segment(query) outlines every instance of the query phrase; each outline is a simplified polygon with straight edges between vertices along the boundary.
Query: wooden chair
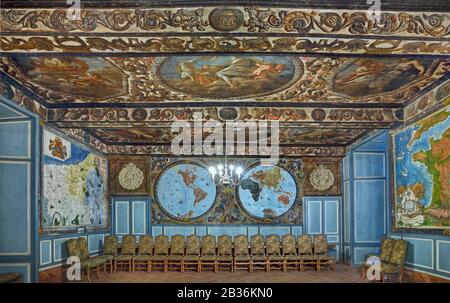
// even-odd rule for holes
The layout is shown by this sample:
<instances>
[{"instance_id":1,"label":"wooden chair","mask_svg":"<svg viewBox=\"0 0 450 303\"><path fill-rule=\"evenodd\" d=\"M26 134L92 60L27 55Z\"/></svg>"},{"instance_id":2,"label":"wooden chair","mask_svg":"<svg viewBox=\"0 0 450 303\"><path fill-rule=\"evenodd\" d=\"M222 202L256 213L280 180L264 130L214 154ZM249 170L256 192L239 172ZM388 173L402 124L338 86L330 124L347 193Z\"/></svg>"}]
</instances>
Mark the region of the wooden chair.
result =
<instances>
[{"instance_id":1,"label":"wooden chair","mask_svg":"<svg viewBox=\"0 0 450 303\"><path fill-rule=\"evenodd\" d=\"M267 260L268 260L267 264L266 271L270 272L270 270L274 268L283 270L284 268L284 258L281 254L280 237L277 235L272 234L272 235L267 236L266 243Z\"/></svg>"},{"instance_id":2,"label":"wooden chair","mask_svg":"<svg viewBox=\"0 0 450 303\"><path fill-rule=\"evenodd\" d=\"M114 268L114 259L117 255L118 246L117 243L117 237L114 235L110 235L105 237L103 247L103 255L100 257L103 257L105 261L105 272L107 268L108 265L111 273L113 272Z\"/></svg>"},{"instance_id":3,"label":"wooden chair","mask_svg":"<svg viewBox=\"0 0 450 303\"><path fill-rule=\"evenodd\" d=\"M133 259L133 272L137 269L143 269L147 271L148 272L150 272L152 267L152 261L151 263L153 252L153 240L152 236L146 235L139 237L138 254Z\"/></svg>"},{"instance_id":4,"label":"wooden chair","mask_svg":"<svg viewBox=\"0 0 450 303\"><path fill-rule=\"evenodd\" d=\"M318 269L318 257L313 254L313 243L311 238L309 235L303 234L305 235L300 235L298 238L298 251L300 258L300 269L302 272L307 268L312 268L316 270Z\"/></svg>"},{"instance_id":5,"label":"wooden chair","mask_svg":"<svg viewBox=\"0 0 450 303\"><path fill-rule=\"evenodd\" d=\"M168 266L169 244L168 236L164 235L159 235L155 237L154 249L154 253L152 259L152 264L154 269L158 269L159 268L163 270L165 272L167 272Z\"/></svg>"},{"instance_id":6,"label":"wooden chair","mask_svg":"<svg viewBox=\"0 0 450 303\"><path fill-rule=\"evenodd\" d=\"M265 244L264 237L261 235L253 235L250 240L251 254L251 264L250 268L251 268L250 272L251 272L255 269L262 269L266 270L268 265L267 266L268 262L267 257L265 253Z\"/></svg>"},{"instance_id":7,"label":"wooden chair","mask_svg":"<svg viewBox=\"0 0 450 303\"><path fill-rule=\"evenodd\" d=\"M294 236L289 234L290 235L283 235L282 238L282 250L284 258L284 266L283 271L286 271L285 272L289 269L296 269L300 270L301 257L298 255L297 250L295 238Z\"/></svg>"},{"instance_id":8,"label":"wooden chair","mask_svg":"<svg viewBox=\"0 0 450 303\"><path fill-rule=\"evenodd\" d=\"M93 270L96 272L98 279L100 276L99 272L100 270L101 265L102 267L102 263L97 260L87 258L83 255L81 253L78 239L69 239L66 243L68 255L70 257L78 257L80 261L80 265L82 272L84 272L88 281L90 282L91 281L90 274Z\"/></svg>"},{"instance_id":9,"label":"wooden chair","mask_svg":"<svg viewBox=\"0 0 450 303\"><path fill-rule=\"evenodd\" d=\"M171 237L170 246L170 253L168 259L168 269L170 270L174 269L177 270L179 269L182 273L184 270L184 264L183 266L185 247L185 243L184 236L178 234Z\"/></svg>"},{"instance_id":10,"label":"wooden chair","mask_svg":"<svg viewBox=\"0 0 450 303\"><path fill-rule=\"evenodd\" d=\"M128 271L131 272L133 268L133 257L135 256L136 250L136 240L134 235L127 235L123 237L121 255L115 257L115 266L114 271L116 272L118 267L121 268L128 268Z\"/></svg>"},{"instance_id":11,"label":"wooden chair","mask_svg":"<svg viewBox=\"0 0 450 303\"><path fill-rule=\"evenodd\" d=\"M201 258L200 256L201 270L202 270L206 267L211 267L215 272L217 269L217 265L216 244L215 237L211 235L206 235L202 237L201 250Z\"/></svg>"},{"instance_id":12,"label":"wooden chair","mask_svg":"<svg viewBox=\"0 0 450 303\"><path fill-rule=\"evenodd\" d=\"M221 235L218 237L218 241L217 246L218 250L216 266L216 271L218 271L223 268L229 269L233 272L233 263L232 244L232 240L231 236L227 235Z\"/></svg>"},{"instance_id":13,"label":"wooden chair","mask_svg":"<svg viewBox=\"0 0 450 303\"><path fill-rule=\"evenodd\" d=\"M399 275L399 282L401 283L403 278L404 272L404 264L406 259L408 242L402 239L396 239L393 246L388 262L381 262L381 272L380 270L381 277L381 281L384 282L385 280L385 276L390 280L392 275Z\"/></svg>"},{"instance_id":14,"label":"wooden chair","mask_svg":"<svg viewBox=\"0 0 450 303\"><path fill-rule=\"evenodd\" d=\"M379 258L380 262L384 262L388 263L390 258L390 257L395 241L394 239L386 236L384 236L381 241L380 246L380 250L379 254L366 254L365 257L365 262L361 268L361 279L363 280L366 278L367 272L371 265L367 263L367 259L370 257L374 256Z\"/></svg>"},{"instance_id":15,"label":"wooden chair","mask_svg":"<svg viewBox=\"0 0 450 303\"><path fill-rule=\"evenodd\" d=\"M335 257L328 255L328 244L326 236L322 234L317 234L319 235L314 235L314 248L313 246L314 254L318 257L317 270L317 271L321 271L321 269L325 268L329 268L335 271L336 264L336 260Z\"/></svg>"},{"instance_id":16,"label":"wooden chair","mask_svg":"<svg viewBox=\"0 0 450 303\"><path fill-rule=\"evenodd\" d=\"M249 271L251 271L251 265L252 261L250 256L249 253L249 246L248 239L246 235L239 235L235 237L234 238L234 250L233 267L233 271L235 271L239 269L245 269Z\"/></svg>"},{"instance_id":17,"label":"wooden chair","mask_svg":"<svg viewBox=\"0 0 450 303\"><path fill-rule=\"evenodd\" d=\"M186 251L183 264L184 266L184 270L193 269L197 270L197 272L201 272L200 255L200 237L196 235L191 235L187 237L186 244Z\"/></svg>"}]
</instances>

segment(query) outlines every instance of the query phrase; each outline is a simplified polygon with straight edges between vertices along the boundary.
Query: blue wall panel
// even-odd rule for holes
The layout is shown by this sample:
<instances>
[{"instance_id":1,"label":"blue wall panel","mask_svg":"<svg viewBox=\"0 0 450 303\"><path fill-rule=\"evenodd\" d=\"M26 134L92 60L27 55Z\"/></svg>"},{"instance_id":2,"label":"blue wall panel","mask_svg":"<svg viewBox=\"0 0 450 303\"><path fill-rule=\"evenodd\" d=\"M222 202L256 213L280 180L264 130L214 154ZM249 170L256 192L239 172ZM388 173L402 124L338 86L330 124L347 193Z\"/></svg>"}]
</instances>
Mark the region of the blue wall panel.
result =
<instances>
[{"instance_id":1,"label":"blue wall panel","mask_svg":"<svg viewBox=\"0 0 450 303\"><path fill-rule=\"evenodd\" d=\"M373 246L375 247L355 247L354 250L354 261L352 261L356 264L359 264L364 263L365 259L365 255L371 253L376 253L379 251L379 247L377 246Z\"/></svg>"},{"instance_id":2,"label":"blue wall panel","mask_svg":"<svg viewBox=\"0 0 450 303\"><path fill-rule=\"evenodd\" d=\"M260 232L260 234L265 236L273 234L277 235L282 236L286 234L290 234L291 233L290 228L289 226L275 226L265 227L265 226L259 228Z\"/></svg>"},{"instance_id":3,"label":"blue wall panel","mask_svg":"<svg viewBox=\"0 0 450 303\"><path fill-rule=\"evenodd\" d=\"M50 240L42 240L44 241L40 241L40 264L41 266L49 264L51 264L53 260L52 259L52 241Z\"/></svg>"},{"instance_id":4,"label":"blue wall panel","mask_svg":"<svg viewBox=\"0 0 450 303\"><path fill-rule=\"evenodd\" d=\"M129 223L130 225L129 214L129 202L127 201L116 201L115 204L115 230L116 234L123 235L129 234L130 232Z\"/></svg>"},{"instance_id":5,"label":"blue wall panel","mask_svg":"<svg viewBox=\"0 0 450 303\"><path fill-rule=\"evenodd\" d=\"M407 237L403 237L403 239L408 241L408 249L407 253L406 264L414 266L418 266L430 269L433 269L434 265L433 264L433 239L426 239Z\"/></svg>"},{"instance_id":6,"label":"blue wall panel","mask_svg":"<svg viewBox=\"0 0 450 303\"><path fill-rule=\"evenodd\" d=\"M0 163L0 212L0 255L13 254L17 255L19 254L26 255L31 253L31 237L30 232L31 208L30 186L30 164L27 162L10 162L1 160Z\"/></svg>"},{"instance_id":7,"label":"blue wall panel","mask_svg":"<svg viewBox=\"0 0 450 303\"><path fill-rule=\"evenodd\" d=\"M322 229L322 202L321 200L305 198L305 204L304 204L306 208L304 211L306 212L306 217L307 215L305 222L307 225L307 229L306 229L308 234L319 234L323 232Z\"/></svg>"},{"instance_id":8,"label":"blue wall panel","mask_svg":"<svg viewBox=\"0 0 450 303\"><path fill-rule=\"evenodd\" d=\"M350 193L350 181L346 181L344 182L343 191L343 204L344 212L343 216L344 228L344 241L349 243L350 239Z\"/></svg>"},{"instance_id":9,"label":"blue wall panel","mask_svg":"<svg viewBox=\"0 0 450 303\"><path fill-rule=\"evenodd\" d=\"M62 261L66 260L68 256L67 247L67 241L72 238L77 238L75 237L72 237L68 238L63 238L55 239L53 242L53 261L56 262Z\"/></svg>"},{"instance_id":10,"label":"blue wall panel","mask_svg":"<svg viewBox=\"0 0 450 303\"><path fill-rule=\"evenodd\" d=\"M355 180L354 186L355 188L354 213L355 226L354 230L355 234L355 242L379 242L382 236L385 232L385 226L384 222L385 212L385 180Z\"/></svg>"},{"instance_id":11,"label":"blue wall panel","mask_svg":"<svg viewBox=\"0 0 450 303\"><path fill-rule=\"evenodd\" d=\"M185 236L188 236L192 234L195 234L195 227L193 226L165 226L164 229L164 234L169 236L170 237L171 237L178 234Z\"/></svg>"},{"instance_id":12,"label":"blue wall panel","mask_svg":"<svg viewBox=\"0 0 450 303\"><path fill-rule=\"evenodd\" d=\"M438 240L436 241L437 251L437 265L436 267L437 271L442 272L448 274L450 274L450 241Z\"/></svg>"},{"instance_id":13,"label":"blue wall panel","mask_svg":"<svg viewBox=\"0 0 450 303\"><path fill-rule=\"evenodd\" d=\"M324 202L324 233L328 234L333 233L339 233L339 204L337 200L329 200L325 199Z\"/></svg>"},{"instance_id":14,"label":"blue wall panel","mask_svg":"<svg viewBox=\"0 0 450 303\"><path fill-rule=\"evenodd\" d=\"M15 122L0 122L0 157L29 158L31 155L30 149L31 139L31 121L17 121Z\"/></svg>"},{"instance_id":15,"label":"blue wall panel","mask_svg":"<svg viewBox=\"0 0 450 303\"><path fill-rule=\"evenodd\" d=\"M385 169L385 158L384 153L365 153L353 152L354 164L354 174L355 178L373 178L375 177L382 178L386 176Z\"/></svg>"},{"instance_id":16,"label":"blue wall panel","mask_svg":"<svg viewBox=\"0 0 450 303\"><path fill-rule=\"evenodd\" d=\"M0 273L15 272L21 273L22 281L26 283L32 282L31 267L31 263L21 263L17 262L19 263L0 263Z\"/></svg>"},{"instance_id":17,"label":"blue wall panel","mask_svg":"<svg viewBox=\"0 0 450 303\"><path fill-rule=\"evenodd\" d=\"M147 233L146 222L146 216L147 218L146 209L146 201L133 201L131 202L132 208L132 234L139 235L144 235Z\"/></svg>"},{"instance_id":18,"label":"blue wall panel","mask_svg":"<svg viewBox=\"0 0 450 303\"><path fill-rule=\"evenodd\" d=\"M99 252L103 249L104 235L102 234L98 234L96 235L89 235L88 238L88 244L89 252L91 253L95 253Z\"/></svg>"},{"instance_id":19,"label":"blue wall panel","mask_svg":"<svg viewBox=\"0 0 450 303\"><path fill-rule=\"evenodd\" d=\"M17 119L26 118L26 116L15 110L7 106L0 103L0 120L3 119Z\"/></svg>"}]
</instances>

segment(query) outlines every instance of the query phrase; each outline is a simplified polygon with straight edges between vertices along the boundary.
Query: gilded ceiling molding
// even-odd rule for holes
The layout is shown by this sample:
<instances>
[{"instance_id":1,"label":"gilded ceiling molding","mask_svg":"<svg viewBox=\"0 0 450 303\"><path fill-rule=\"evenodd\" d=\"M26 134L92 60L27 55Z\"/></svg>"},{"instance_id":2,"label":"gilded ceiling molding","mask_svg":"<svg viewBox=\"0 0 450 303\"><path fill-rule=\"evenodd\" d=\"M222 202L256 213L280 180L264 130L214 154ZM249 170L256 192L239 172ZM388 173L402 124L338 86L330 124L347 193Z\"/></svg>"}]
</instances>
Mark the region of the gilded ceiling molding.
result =
<instances>
[{"instance_id":1,"label":"gilded ceiling molding","mask_svg":"<svg viewBox=\"0 0 450 303\"><path fill-rule=\"evenodd\" d=\"M424 95L405 107L404 110L405 123L407 122L411 122L440 108L450 105L450 81L447 82Z\"/></svg>"},{"instance_id":2,"label":"gilded ceiling molding","mask_svg":"<svg viewBox=\"0 0 450 303\"><path fill-rule=\"evenodd\" d=\"M302 156L309 157L344 157L346 152L346 147L280 147L279 152L281 156L287 156L285 157L293 156L298 157ZM106 152L110 154L124 154L147 155L173 155L171 151L171 146L163 145L106 145ZM250 155L247 151L246 155Z\"/></svg>"},{"instance_id":3,"label":"gilded ceiling molding","mask_svg":"<svg viewBox=\"0 0 450 303\"><path fill-rule=\"evenodd\" d=\"M236 110L236 120L246 121L250 120L265 121L296 122L308 122L312 123L327 122L340 122L355 123L374 122L393 123L400 122L403 120L398 115L396 108L366 108L362 109L354 108L344 108L340 107L332 108L324 108L304 107L300 109L289 107L241 107ZM193 121L193 112L202 112L204 120L214 120L225 121L219 117L219 112L224 108L216 107L184 107L182 108L79 108L49 109L48 119L52 122L81 122L80 126L85 122L118 122L118 126L122 122L170 122L179 120L188 121Z\"/></svg>"},{"instance_id":4,"label":"gilded ceiling molding","mask_svg":"<svg viewBox=\"0 0 450 303\"><path fill-rule=\"evenodd\" d=\"M285 52L335 54L398 55L413 55L417 54L432 55L446 55L450 53L450 42L439 40L426 41L422 40L405 40L397 39L393 40L367 37L361 38L323 37L319 38L311 37L254 37L250 36L220 37L196 36L192 37L182 36L146 37L110 37L100 34L96 36L72 36L60 35L44 36L37 33L31 36L17 34L5 34L0 37L0 51L5 52L25 53L32 52L77 53L148 53L199 52L272 52L280 53Z\"/></svg>"},{"instance_id":5,"label":"gilded ceiling molding","mask_svg":"<svg viewBox=\"0 0 450 303\"><path fill-rule=\"evenodd\" d=\"M352 10L301 9L241 7L198 7L196 8L126 9L81 9L78 20L70 20L69 9L3 9L0 18L0 31L5 32L89 33L149 33L192 32L204 33L230 32L251 33L290 33L294 35L307 34L365 36L379 35L384 36L404 36L425 38L434 37L449 37L450 20L448 14L437 12L404 12L382 11L379 20L371 18L369 10Z\"/></svg>"}]
</instances>

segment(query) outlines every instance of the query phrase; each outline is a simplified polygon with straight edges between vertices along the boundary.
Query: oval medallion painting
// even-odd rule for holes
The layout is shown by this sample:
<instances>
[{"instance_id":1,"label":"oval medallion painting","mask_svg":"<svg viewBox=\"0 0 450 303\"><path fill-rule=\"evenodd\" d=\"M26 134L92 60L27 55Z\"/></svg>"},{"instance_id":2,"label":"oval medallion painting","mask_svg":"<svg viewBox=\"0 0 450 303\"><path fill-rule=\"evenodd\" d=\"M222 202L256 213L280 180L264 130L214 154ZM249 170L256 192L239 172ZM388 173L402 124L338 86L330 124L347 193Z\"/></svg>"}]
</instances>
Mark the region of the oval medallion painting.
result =
<instances>
[{"instance_id":1,"label":"oval medallion painting","mask_svg":"<svg viewBox=\"0 0 450 303\"><path fill-rule=\"evenodd\" d=\"M256 97L271 94L282 90L292 85L303 73L303 63L298 59L292 57L268 56L264 55L258 56L175 56L162 58L154 71L162 83L174 90L194 97L220 99Z\"/></svg>"},{"instance_id":2,"label":"oval medallion painting","mask_svg":"<svg viewBox=\"0 0 450 303\"><path fill-rule=\"evenodd\" d=\"M297 198L297 186L294 177L286 170L277 166L262 166L258 165L251 168L244 173L237 191L239 200L244 210L250 215L258 219L268 219L280 216L287 212L293 205Z\"/></svg>"},{"instance_id":3,"label":"oval medallion painting","mask_svg":"<svg viewBox=\"0 0 450 303\"><path fill-rule=\"evenodd\" d=\"M181 220L193 219L206 213L211 208L215 201L216 195L216 187L209 172L203 167L197 164L180 162L169 166L163 170L159 176L155 186L155 193L157 201L162 210L166 212L170 217Z\"/></svg>"}]
</instances>

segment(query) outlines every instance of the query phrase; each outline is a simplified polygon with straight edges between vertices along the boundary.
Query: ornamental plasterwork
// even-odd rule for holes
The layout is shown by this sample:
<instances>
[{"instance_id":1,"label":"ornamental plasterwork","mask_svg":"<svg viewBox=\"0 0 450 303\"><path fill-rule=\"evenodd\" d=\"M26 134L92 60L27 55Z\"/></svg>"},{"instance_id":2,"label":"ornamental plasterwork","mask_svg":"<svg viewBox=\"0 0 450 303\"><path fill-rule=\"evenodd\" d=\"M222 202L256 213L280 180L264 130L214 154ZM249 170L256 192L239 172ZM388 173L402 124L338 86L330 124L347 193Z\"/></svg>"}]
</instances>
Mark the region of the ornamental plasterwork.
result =
<instances>
[{"instance_id":1,"label":"ornamental plasterwork","mask_svg":"<svg viewBox=\"0 0 450 303\"><path fill-rule=\"evenodd\" d=\"M119 184L125 189L130 190L134 190L140 187L144 178L144 176L142 170L137 167L134 163L127 163L120 171L118 177Z\"/></svg>"},{"instance_id":2,"label":"ornamental plasterwork","mask_svg":"<svg viewBox=\"0 0 450 303\"><path fill-rule=\"evenodd\" d=\"M321 164L310 174L310 182L311 184L316 190L323 191L327 190L333 186L335 179L334 175L333 175L332 171L325 166Z\"/></svg>"},{"instance_id":3,"label":"ornamental plasterwork","mask_svg":"<svg viewBox=\"0 0 450 303\"><path fill-rule=\"evenodd\" d=\"M371 18L369 10L334 10L234 7L207 7L201 8L122 9L81 9L78 20L72 20L67 8L55 9L3 9L0 18L0 30L4 32L25 32L114 33L118 32L122 33L133 32L137 33L160 32L243 32L247 33L264 32L269 33L320 34L369 35L424 37L448 37L450 22L447 14L438 12L382 12L379 19Z\"/></svg>"}]
</instances>

